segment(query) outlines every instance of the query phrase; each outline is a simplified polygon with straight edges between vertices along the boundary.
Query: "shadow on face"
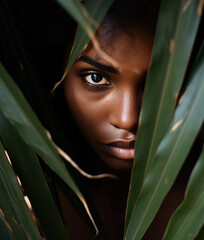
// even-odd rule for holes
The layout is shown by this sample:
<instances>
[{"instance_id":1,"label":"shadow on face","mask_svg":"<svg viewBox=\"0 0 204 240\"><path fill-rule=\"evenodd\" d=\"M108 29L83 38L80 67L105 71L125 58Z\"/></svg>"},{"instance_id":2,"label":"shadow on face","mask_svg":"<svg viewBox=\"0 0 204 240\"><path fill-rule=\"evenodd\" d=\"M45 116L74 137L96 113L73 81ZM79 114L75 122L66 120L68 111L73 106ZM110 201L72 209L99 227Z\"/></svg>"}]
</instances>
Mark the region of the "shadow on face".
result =
<instances>
[{"instance_id":1,"label":"shadow on face","mask_svg":"<svg viewBox=\"0 0 204 240\"><path fill-rule=\"evenodd\" d=\"M70 70L65 81L64 87L65 97L72 115L78 127L83 135L103 162L113 169L122 170L129 170L132 166L134 155L134 146L136 138L136 132L139 122L139 117L147 72L150 64L154 32L148 27L137 27L124 30L115 28L115 23L108 17L97 31L96 36L102 51L97 51L91 42L73 65ZM113 64L106 56L107 54L117 65Z\"/></svg>"}]
</instances>

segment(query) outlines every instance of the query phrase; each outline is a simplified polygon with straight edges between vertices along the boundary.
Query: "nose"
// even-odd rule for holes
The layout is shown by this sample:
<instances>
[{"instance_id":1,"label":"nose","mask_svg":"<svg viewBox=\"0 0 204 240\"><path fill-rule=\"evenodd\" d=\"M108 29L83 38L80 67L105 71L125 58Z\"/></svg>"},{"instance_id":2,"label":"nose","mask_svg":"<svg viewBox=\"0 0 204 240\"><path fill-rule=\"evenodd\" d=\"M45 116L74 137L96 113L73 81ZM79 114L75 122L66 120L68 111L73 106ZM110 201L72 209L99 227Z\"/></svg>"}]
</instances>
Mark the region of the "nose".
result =
<instances>
[{"instance_id":1,"label":"nose","mask_svg":"<svg viewBox=\"0 0 204 240\"><path fill-rule=\"evenodd\" d=\"M124 91L123 93L119 94L114 98L114 102L109 118L109 123L116 127L117 128L126 130L135 133L135 132L137 128L139 116L140 106L138 106L138 102L137 100L136 93L132 90L128 91Z\"/></svg>"}]
</instances>

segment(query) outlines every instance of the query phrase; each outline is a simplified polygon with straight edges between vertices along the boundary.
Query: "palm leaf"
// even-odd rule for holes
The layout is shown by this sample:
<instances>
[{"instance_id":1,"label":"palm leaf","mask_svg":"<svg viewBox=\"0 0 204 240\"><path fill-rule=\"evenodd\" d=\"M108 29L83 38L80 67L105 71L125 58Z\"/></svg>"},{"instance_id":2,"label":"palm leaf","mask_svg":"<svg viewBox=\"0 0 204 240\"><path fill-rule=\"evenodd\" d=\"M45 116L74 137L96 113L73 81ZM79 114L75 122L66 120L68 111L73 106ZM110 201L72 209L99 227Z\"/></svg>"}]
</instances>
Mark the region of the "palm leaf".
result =
<instances>
[{"instance_id":1,"label":"palm leaf","mask_svg":"<svg viewBox=\"0 0 204 240\"><path fill-rule=\"evenodd\" d=\"M83 196L70 175L67 170L63 162L59 157L53 146L47 136L45 131L39 121L30 107L22 94L10 77L2 65L0 63L0 108L6 117L15 128L24 141L30 145L34 150L55 173L69 186L82 202L85 208L91 219L92 219L87 205Z\"/></svg>"},{"instance_id":2,"label":"palm leaf","mask_svg":"<svg viewBox=\"0 0 204 240\"><path fill-rule=\"evenodd\" d=\"M15 170L21 181L23 188L28 196L29 199L36 215L37 216L43 231L47 239L68 239L68 235L59 213L49 189L44 175L40 165L37 157L33 151L27 146L19 136L15 130L0 112L0 136L2 140L4 146L10 157L13 166ZM35 181L32 180L35 179Z\"/></svg>"},{"instance_id":3,"label":"palm leaf","mask_svg":"<svg viewBox=\"0 0 204 240\"><path fill-rule=\"evenodd\" d=\"M1 208L0 215L1 223L3 222L7 227L7 232L4 227L4 231L0 231L1 240L5 234L8 239L12 239L12 234L15 239L20 239L24 240L33 239L41 239L40 235L36 226L33 220L30 212L24 200L23 194L17 181L15 173L14 173L10 164L4 152L3 144L0 141L0 196L1 194L0 203L0 210Z\"/></svg>"},{"instance_id":4,"label":"palm leaf","mask_svg":"<svg viewBox=\"0 0 204 240\"><path fill-rule=\"evenodd\" d=\"M170 124L179 92L186 70L199 23L200 17L197 12L199 0L192 1L184 0L174 1L168 0L164 0L161 6L153 52L153 58L150 70L148 76L147 84L145 90L141 113L139 128L137 134L137 139L135 149L135 160L131 180L126 220L126 228L127 228L135 203L135 202L139 195L143 185L145 177L153 162L153 158L156 150L161 140L164 136Z\"/></svg>"},{"instance_id":5,"label":"palm leaf","mask_svg":"<svg viewBox=\"0 0 204 240\"><path fill-rule=\"evenodd\" d=\"M190 82L176 110L173 121L166 135L159 146L155 156L153 164L146 178L140 195L138 199L135 203L128 227L125 235L125 239L140 239L153 219L162 201L172 185L183 163L204 120L204 111L203 107L204 97L204 46L202 49L190 75Z\"/></svg>"},{"instance_id":6,"label":"palm leaf","mask_svg":"<svg viewBox=\"0 0 204 240\"><path fill-rule=\"evenodd\" d=\"M58 86L59 84L64 78L68 72L70 68L76 59L80 54L84 48L85 46L93 36L94 33L106 14L113 1L114 0L96 0L98 1L89 0L85 1L84 5L79 6L78 2L75 6L74 4L70 5L70 1L58 0L57 1L58 3L62 5L67 12L76 20L79 25L76 34L72 50L63 76L60 82L57 83L54 88ZM82 12L83 12L83 19L80 15L80 19L78 16ZM77 14L73 16L73 12L77 12Z\"/></svg>"},{"instance_id":7,"label":"palm leaf","mask_svg":"<svg viewBox=\"0 0 204 240\"><path fill-rule=\"evenodd\" d=\"M165 235L163 239L165 240L172 239L182 240L183 239L187 240L194 239L199 230L204 223L204 187L203 189L204 183L204 150L203 150L198 161L195 166L191 175L186 191L185 198L178 210L175 212L170 221Z\"/></svg>"},{"instance_id":8,"label":"palm leaf","mask_svg":"<svg viewBox=\"0 0 204 240\"><path fill-rule=\"evenodd\" d=\"M23 46L16 30L6 1L2 1L2 6L0 6L1 28L3 31L1 36L1 40L3 40L4 48L7 52L13 62L12 65L15 66L17 75L21 74L20 75L20 81L17 81L18 83L24 81L23 85L24 92L28 98L30 103L38 109L40 110L40 115L51 131L57 141L61 145L66 149L66 144L63 144L68 141L59 127L61 124L57 124L56 117L51 110L49 106L39 91L38 84L36 82L35 77L37 80L36 74L34 74L30 65ZM98 1L97 4L93 3L90 1L86 1L86 5L87 11L89 11L91 16L94 15L96 19L102 20L103 16L105 15L104 10L100 11L98 14L97 11L105 8L107 9L110 5L112 1ZM70 7L71 13L73 13L72 7L81 7L78 1L70 1L72 5L66 5ZM80 34L84 33L83 29L80 33L80 30L78 36L80 39ZM88 24L84 21L84 17L82 15L83 21L88 27ZM76 15L81 13L79 8L79 12L75 12ZM77 19L80 21L80 17ZM60 141L63 139L65 141ZM21 67L19 64L20 61Z\"/></svg>"},{"instance_id":9,"label":"palm leaf","mask_svg":"<svg viewBox=\"0 0 204 240\"><path fill-rule=\"evenodd\" d=\"M4 215L2 211L0 214L0 230L1 228L0 234L0 238L6 240L14 240L14 238L11 231L7 226L6 220Z\"/></svg>"}]
</instances>

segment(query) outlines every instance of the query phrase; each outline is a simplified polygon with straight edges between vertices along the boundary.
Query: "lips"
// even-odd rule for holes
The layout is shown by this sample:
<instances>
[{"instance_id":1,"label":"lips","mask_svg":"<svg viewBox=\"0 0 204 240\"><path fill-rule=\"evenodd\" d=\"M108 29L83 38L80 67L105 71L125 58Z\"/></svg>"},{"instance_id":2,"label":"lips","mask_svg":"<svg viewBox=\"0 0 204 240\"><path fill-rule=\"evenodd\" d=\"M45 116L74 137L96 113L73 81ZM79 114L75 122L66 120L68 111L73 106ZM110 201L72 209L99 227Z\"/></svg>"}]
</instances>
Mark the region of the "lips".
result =
<instances>
[{"instance_id":1,"label":"lips","mask_svg":"<svg viewBox=\"0 0 204 240\"><path fill-rule=\"evenodd\" d=\"M119 142L108 143L110 144L105 144L106 148L113 157L120 159L133 159L134 157L134 149L135 141L117 141Z\"/></svg>"}]
</instances>

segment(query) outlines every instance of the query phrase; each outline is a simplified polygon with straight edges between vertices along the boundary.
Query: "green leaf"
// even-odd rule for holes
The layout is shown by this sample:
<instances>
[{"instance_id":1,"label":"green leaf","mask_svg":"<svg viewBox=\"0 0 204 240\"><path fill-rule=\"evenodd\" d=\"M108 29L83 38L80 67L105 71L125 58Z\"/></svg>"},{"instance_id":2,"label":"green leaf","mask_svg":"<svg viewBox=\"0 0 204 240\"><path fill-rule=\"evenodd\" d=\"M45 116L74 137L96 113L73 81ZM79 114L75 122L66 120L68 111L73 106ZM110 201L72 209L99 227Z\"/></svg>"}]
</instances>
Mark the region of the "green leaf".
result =
<instances>
[{"instance_id":1,"label":"green leaf","mask_svg":"<svg viewBox=\"0 0 204 240\"><path fill-rule=\"evenodd\" d=\"M65 167L62 161L57 154L51 143L46 135L45 130L41 125L39 121L30 107L22 94L4 68L0 63L0 107L3 113L6 117L16 129L21 137L40 155L47 165L57 173L70 187L75 193L80 195L79 191Z\"/></svg>"},{"instance_id":2,"label":"green leaf","mask_svg":"<svg viewBox=\"0 0 204 240\"><path fill-rule=\"evenodd\" d=\"M171 121L179 92L186 70L199 23L200 17L197 12L199 0L192 1L184 0L175 1L169 0L164 0L161 6L153 52L153 58L149 73L144 95L141 112L139 127L137 134L137 139L135 149L135 160L132 173L128 203L126 222L126 229L129 222L133 208L142 188L146 175L152 164L154 155L159 144L167 131Z\"/></svg>"},{"instance_id":3,"label":"green leaf","mask_svg":"<svg viewBox=\"0 0 204 240\"><path fill-rule=\"evenodd\" d=\"M0 108L5 116L15 128L19 134L28 145L32 147L35 151L54 172L69 186L82 202L90 218L91 218L88 207L83 196L70 175L67 170L62 160L58 155L56 151L47 136L42 126L34 113L30 107L22 94L4 68L0 63Z\"/></svg>"},{"instance_id":4,"label":"green leaf","mask_svg":"<svg viewBox=\"0 0 204 240\"><path fill-rule=\"evenodd\" d=\"M4 117L0 111L0 136L2 140L3 144L5 148L8 153L15 170L30 201L36 215L39 221L43 231L47 239L68 239L68 235L52 196L38 160L34 152L24 142L19 136L16 131ZM35 179L35 181L32 180Z\"/></svg>"},{"instance_id":5,"label":"green leaf","mask_svg":"<svg viewBox=\"0 0 204 240\"><path fill-rule=\"evenodd\" d=\"M83 20L80 19L76 16L72 17L77 21L79 25L76 34L74 42L70 56L65 70L64 75L59 83L56 84L56 86L62 81L68 72L70 68L82 51L93 35L99 25L102 21L111 5L113 1L114 0L99 0L95 1L91 0L86 0L84 4L85 11L89 14L85 16ZM65 8L65 9L71 16L72 14L72 9L74 8L70 8L69 1L56 0Z\"/></svg>"},{"instance_id":6,"label":"green leaf","mask_svg":"<svg viewBox=\"0 0 204 240\"><path fill-rule=\"evenodd\" d=\"M5 218L5 216L1 210L0 212L0 239L7 240L14 240L14 239L11 229L9 227Z\"/></svg>"},{"instance_id":7,"label":"green leaf","mask_svg":"<svg viewBox=\"0 0 204 240\"><path fill-rule=\"evenodd\" d=\"M125 239L141 239L147 228L153 219L162 201L172 185L191 147L204 119L204 110L203 106L204 98L204 44L190 75L190 83L187 87L176 110L172 123L166 135L159 146L155 156L153 165L149 171L144 183L141 193L138 199L135 203L129 224L125 235Z\"/></svg>"},{"instance_id":8,"label":"green leaf","mask_svg":"<svg viewBox=\"0 0 204 240\"><path fill-rule=\"evenodd\" d=\"M204 223L204 187L203 189L204 183L204 148L194 168L189 181L186 191L184 200L176 212L175 212L170 221L163 239L166 240L170 240L174 239L179 240L184 240L182 239L189 240L194 239L199 230Z\"/></svg>"},{"instance_id":9,"label":"green leaf","mask_svg":"<svg viewBox=\"0 0 204 240\"><path fill-rule=\"evenodd\" d=\"M30 212L24 200L24 198L16 177L8 160L4 152L3 144L0 142L0 198L0 209L1 221L3 218L8 229L7 234L12 232L16 239L28 240L31 239L41 239L40 235L36 226L33 220Z\"/></svg>"}]
</instances>

